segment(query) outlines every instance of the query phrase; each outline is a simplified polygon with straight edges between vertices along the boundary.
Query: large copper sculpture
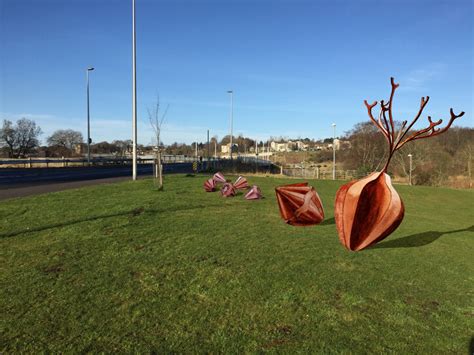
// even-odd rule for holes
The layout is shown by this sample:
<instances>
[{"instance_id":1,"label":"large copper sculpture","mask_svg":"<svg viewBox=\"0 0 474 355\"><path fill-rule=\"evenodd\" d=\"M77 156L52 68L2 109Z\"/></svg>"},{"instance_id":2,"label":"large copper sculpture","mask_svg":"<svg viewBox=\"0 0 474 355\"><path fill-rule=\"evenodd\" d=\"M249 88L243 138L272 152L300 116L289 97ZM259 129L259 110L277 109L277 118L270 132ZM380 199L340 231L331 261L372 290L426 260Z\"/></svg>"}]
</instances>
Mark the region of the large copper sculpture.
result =
<instances>
[{"instance_id":1,"label":"large copper sculpture","mask_svg":"<svg viewBox=\"0 0 474 355\"><path fill-rule=\"evenodd\" d=\"M306 226L318 224L324 219L324 213L322 204L318 194L313 187L309 186L307 182L280 186L275 189L281 216L285 221L287 223L294 226Z\"/></svg>"},{"instance_id":2,"label":"large copper sculpture","mask_svg":"<svg viewBox=\"0 0 474 355\"><path fill-rule=\"evenodd\" d=\"M380 103L380 113L377 120L373 117L372 110L377 104L377 100L371 104L364 100L370 119L385 137L389 147L389 154L384 168L379 172L375 172L360 180L350 182L342 186L336 194L335 209L335 219L340 241L349 250L358 251L370 246L382 240L392 233L402 222L404 215L404 204L391 183L391 179L386 172L393 154L405 144L410 141L432 137L440 134L448 130L456 118L463 116L465 112L455 115L451 107L450 112L450 119L445 128L435 128L442 123L441 119L434 123L428 115L429 126L417 131L410 131L421 115L424 108L429 101L429 97L422 97L419 110L412 122L407 126L407 121L403 121L398 132L396 132L395 125L392 114L392 106L394 94L399 85L391 77L391 92L389 101L385 103L383 99Z\"/></svg>"}]
</instances>

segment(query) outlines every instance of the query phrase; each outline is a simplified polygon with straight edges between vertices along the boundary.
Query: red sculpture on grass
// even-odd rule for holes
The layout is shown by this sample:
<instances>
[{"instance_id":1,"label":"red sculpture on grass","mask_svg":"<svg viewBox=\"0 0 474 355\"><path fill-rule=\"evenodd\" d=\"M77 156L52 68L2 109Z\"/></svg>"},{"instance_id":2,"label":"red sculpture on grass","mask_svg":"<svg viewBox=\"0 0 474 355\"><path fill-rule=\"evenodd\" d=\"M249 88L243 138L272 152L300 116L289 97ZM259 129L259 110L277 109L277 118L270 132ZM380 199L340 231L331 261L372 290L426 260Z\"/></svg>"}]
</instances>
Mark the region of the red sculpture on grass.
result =
<instances>
[{"instance_id":1,"label":"red sculpture on grass","mask_svg":"<svg viewBox=\"0 0 474 355\"><path fill-rule=\"evenodd\" d=\"M213 180L217 183L225 183L226 181L225 177L224 176L221 172L218 172L213 175Z\"/></svg>"},{"instance_id":2,"label":"red sculpture on grass","mask_svg":"<svg viewBox=\"0 0 474 355\"><path fill-rule=\"evenodd\" d=\"M232 183L226 182L221 189L221 193L223 197L228 197L235 196L236 192L236 191Z\"/></svg>"},{"instance_id":3,"label":"red sculpture on grass","mask_svg":"<svg viewBox=\"0 0 474 355\"><path fill-rule=\"evenodd\" d=\"M306 226L318 224L324 219L324 212L321 200L313 187L309 186L307 182L280 186L275 189L281 216L285 221L287 223L294 226Z\"/></svg>"},{"instance_id":4,"label":"red sculpture on grass","mask_svg":"<svg viewBox=\"0 0 474 355\"><path fill-rule=\"evenodd\" d=\"M216 191L217 187L217 184L223 184L220 190L223 197L232 197L236 195L238 190L246 190L250 188L247 180L244 176L239 176L234 183L231 183L230 180L226 180L224 176L221 172L218 172L213 175L213 177L205 181L204 186L205 191L210 192ZM246 200L258 199L262 198L262 194L259 188L255 184L245 195Z\"/></svg>"},{"instance_id":5,"label":"red sculpture on grass","mask_svg":"<svg viewBox=\"0 0 474 355\"><path fill-rule=\"evenodd\" d=\"M214 179L213 178L209 178L211 179L206 180L204 184L204 188L206 192L211 192L215 191L216 187L216 183Z\"/></svg>"},{"instance_id":6,"label":"red sculpture on grass","mask_svg":"<svg viewBox=\"0 0 474 355\"><path fill-rule=\"evenodd\" d=\"M247 193L246 192L245 199L250 200L262 199L262 194L260 188L257 186L255 184Z\"/></svg>"},{"instance_id":7,"label":"red sculpture on grass","mask_svg":"<svg viewBox=\"0 0 474 355\"><path fill-rule=\"evenodd\" d=\"M233 185L236 189L247 189L249 186L246 178L242 176L239 176L236 180Z\"/></svg>"},{"instance_id":8,"label":"red sculpture on grass","mask_svg":"<svg viewBox=\"0 0 474 355\"><path fill-rule=\"evenodd\" d=\"M391 179L386 172L393 154L405 144L410 141L432 137L440 134L448 130L456 118L463 116L464 111L457 115L450 109L450 119L445 128L435 128L442 123L441 119L434 123L428 115L429 126L417 131L409 131L421 115L424 108L429 101L429 97L422 97L419 110L413 121L407 127L407 121L402 122L397 134L392 114L393 96L399 85L391 77L391 92L389 101L385 103L383 99L380 103L380 113L378 119L373 118L372 109L377 105L377 101L371 104L364 100L369 116L372 121L385 137L389 146L389 154L385 165L382 171L373 173L362 179L350 182L342 186L336 194L335 209L335 219L340 241L348 250L357 251L366 248L382 240L392 233L402 222L404 215L404 204L391 183Z\"/></svg>"}]
</instances>

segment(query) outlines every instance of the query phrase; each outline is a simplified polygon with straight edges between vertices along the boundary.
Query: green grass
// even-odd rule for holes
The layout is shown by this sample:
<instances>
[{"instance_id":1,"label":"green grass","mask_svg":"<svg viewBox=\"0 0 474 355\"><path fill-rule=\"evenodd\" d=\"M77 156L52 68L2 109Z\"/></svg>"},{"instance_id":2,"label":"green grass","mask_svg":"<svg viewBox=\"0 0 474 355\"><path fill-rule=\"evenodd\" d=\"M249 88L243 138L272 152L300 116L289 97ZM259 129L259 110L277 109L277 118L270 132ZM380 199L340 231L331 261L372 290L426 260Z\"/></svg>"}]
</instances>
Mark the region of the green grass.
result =
<instances>
[{"instance_id":1,"label":"green grass","mask_svg":"<svg viewBox=\"0 0 474 355\"><path fill-rule=\"evenodd\" d=\"M297 353L331 352L466 353L473 330L474 219L473 192L423 187L396 186L405 203L406 213L403 223L390 237L374 247L358 253L349 252L339 244L333 217L333 200L340 182L312 180L324 203L327 218L322 225L304 228L287 226L280 218L274 194L274 186L298 180L249 177L249 181L261 186L265 200L248 202L241 196L225 199L217 193L204 193L202 184L206 177L166 176L164 192L155 191L151 180L98 186L0 202L0 352L149 352L170 353L211 352L215 353L268 352Z\"/></svg>"}]
</instances>

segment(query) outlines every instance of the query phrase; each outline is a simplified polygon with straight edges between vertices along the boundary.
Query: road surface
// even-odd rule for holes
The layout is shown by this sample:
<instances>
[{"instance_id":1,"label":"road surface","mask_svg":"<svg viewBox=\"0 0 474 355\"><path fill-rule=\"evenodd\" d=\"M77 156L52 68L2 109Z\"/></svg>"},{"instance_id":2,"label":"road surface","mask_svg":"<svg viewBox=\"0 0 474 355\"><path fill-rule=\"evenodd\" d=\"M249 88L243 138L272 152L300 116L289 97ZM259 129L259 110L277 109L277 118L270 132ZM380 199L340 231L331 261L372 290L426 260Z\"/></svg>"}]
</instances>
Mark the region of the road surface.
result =
<instances>
[{"instance_id":1,"label":"road surface","mask_svg":"<svg viewBox=\"0 0 474 355\"><path fill-rule=\"evenodd\" d=\"M105 167L43 168L0 169L0 200L50 192L59 191L67 189L104 183L111 183L131 179L132 173L132 166L107 166ZM165 174L170 173L192 173L192 163L171 163L163 165L163 170ZM144 164L137 167L138 176L152 176L152 165L148 164Z\"/></svg>"}]
</instances>

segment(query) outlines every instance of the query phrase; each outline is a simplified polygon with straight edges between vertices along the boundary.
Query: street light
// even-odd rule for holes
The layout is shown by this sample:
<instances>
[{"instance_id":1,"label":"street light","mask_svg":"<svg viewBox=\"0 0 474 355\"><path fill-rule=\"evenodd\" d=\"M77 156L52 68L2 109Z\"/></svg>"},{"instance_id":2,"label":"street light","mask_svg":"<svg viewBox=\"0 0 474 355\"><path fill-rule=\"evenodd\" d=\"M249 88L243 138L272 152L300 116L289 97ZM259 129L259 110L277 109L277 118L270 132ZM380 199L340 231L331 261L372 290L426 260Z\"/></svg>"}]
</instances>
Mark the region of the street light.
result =
<instances>
[{"instance_id":1,"label":"street light","mask_svg":"<svg viewBox=\"0 0 474 355\"><path fill-rule=\"evenodd\" d=\"M336 124L334 123L332 124L333 130L333 180L337 179L336 178L336 152L335 147L336 129Z\"/></svg>"},{"instance_id":2,"label":"street light","mask_svg":"<svg viewBox=\"0 0 474 355\"><path fill-rule=\"evenodd\" d=\"M409 185L412 185L412 154L408 154L409 160Z\"/></svg>"},{"instance_id":3,"label":"street light","mask_svg":"<svg viewBox=\"0 0 474 355\"><path fill-rule=\"evenodd\" d=\"M86 69L87 77L87 161L89 166L90 164L90 145L91 141L90 134L90 109L89 90L89 72L94 70L94 67L90 67Z\"/></svg>"},{"instance_id":4,"label":"street light","mask_svg":"<svg viewBox=\"0 0 474 355\"><path fill-rule=\"evenodd\" d=\"M230 94L231 101L230 114L230 158L232 161L233 157L233 116L233 91L231 90L229 90L226 92Z\"/></svg>"},{"instance_id":5,"label":"street light","mask_svg":"<svg viewBox=\"0 0 474 355\"><path fill-rule=\"evenodd\" d=\"M136 79L136 37L135 4L135 0L132 0L132 138L133 146L132 151L133 156L132 179L135 180L137 179L137 102Z\"/></svg>"}]
</instances>

